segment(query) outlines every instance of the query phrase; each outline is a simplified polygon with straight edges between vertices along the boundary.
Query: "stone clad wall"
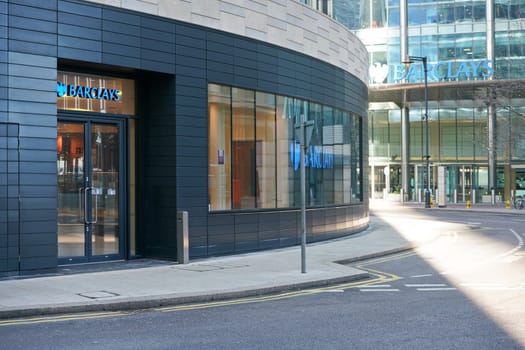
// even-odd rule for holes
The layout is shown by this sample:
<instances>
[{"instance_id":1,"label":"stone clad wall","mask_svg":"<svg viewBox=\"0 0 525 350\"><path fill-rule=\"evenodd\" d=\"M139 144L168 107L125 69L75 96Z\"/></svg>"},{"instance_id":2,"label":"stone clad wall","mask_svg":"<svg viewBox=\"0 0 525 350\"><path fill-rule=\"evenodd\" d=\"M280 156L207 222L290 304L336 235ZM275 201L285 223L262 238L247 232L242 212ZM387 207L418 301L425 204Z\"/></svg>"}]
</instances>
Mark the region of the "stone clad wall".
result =
<instances>
[{"instance_id":1,"label":"stone clad wall","mask_svg":"<svg viewBox=\"0 0 525 350\"><path fill-rule=\"evenodd\" d=\"M365 47L360 40L345 27L329 17L294 0L236 1L235 6L232 1L214 0L85 0L92 2L118 7L191 23L259 40L282 47L287 48L324 61L342 69L350 73L366 83L368 82L368 54Z\"/></svg>"}]
</instances>

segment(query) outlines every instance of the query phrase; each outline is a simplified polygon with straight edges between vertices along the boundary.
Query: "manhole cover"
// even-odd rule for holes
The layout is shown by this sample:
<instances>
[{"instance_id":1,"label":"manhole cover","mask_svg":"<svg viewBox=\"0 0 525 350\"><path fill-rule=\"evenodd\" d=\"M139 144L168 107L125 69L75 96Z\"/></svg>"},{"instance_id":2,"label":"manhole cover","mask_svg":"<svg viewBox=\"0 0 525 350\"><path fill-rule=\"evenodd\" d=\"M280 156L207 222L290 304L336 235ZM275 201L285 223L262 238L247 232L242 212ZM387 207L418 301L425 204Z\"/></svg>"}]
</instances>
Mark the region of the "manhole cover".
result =
<instances>
[{"instance_id":1,"label":"manhole cover","mask_svg":"<svg viewBox=\"0 0 525 350\"><path fill-rule=\"evenodd\" d=\"M212 271L229 269L240 268L248 267L250 265L231 265L227 264L219 265L211 265L198 264L194 265L180 265L174 266L171 268L177 269L198 272L207 272Z\"/></svg>"},{"instance_id":2,"label":"manhole cover","mask_svg":"<svg viewBox=\"0 0 525 350\"><path fill-rule=\"evenodd\" d=\"M213 271L223 269L219 266L207 265L190 265L188 266L175 266L172 268L183 270L193 271L198 272L202 272Z\"/></svg>"}]
</instances>

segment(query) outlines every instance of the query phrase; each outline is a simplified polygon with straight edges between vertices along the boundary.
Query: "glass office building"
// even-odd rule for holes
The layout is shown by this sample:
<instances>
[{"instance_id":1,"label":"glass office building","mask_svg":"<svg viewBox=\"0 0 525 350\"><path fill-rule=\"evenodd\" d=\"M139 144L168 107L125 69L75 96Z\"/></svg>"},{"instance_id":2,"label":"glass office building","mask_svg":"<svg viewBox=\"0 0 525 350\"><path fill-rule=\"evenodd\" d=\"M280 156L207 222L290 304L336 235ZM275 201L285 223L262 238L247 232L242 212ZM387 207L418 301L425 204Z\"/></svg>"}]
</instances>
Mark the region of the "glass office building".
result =
<instances>
[{"instance_id":1,"label":"glass office building","mask_svg":"<svg viewBox=\"0 0 525 350\"><path fill-rule=\"evenodd\" d=\"M350 0L310 1L301 1L317 8L353 30L366 45L370 59L369 104L369 137L370 197L375 198L403 196L404 200L422 201L426 187L425 179L430 179L428 187L433 195L444 196L445 203L456 202L504 201L525 190L525 101L524 97L525 77L525 0L447 0L438 2L422 0ZM410 56L426 58L428 86L428 120L425 119L424 69L421 61L408 65L402 64ZM427 155L429 160L428 171L426 165Z\"/></svg>"}]
</instances>

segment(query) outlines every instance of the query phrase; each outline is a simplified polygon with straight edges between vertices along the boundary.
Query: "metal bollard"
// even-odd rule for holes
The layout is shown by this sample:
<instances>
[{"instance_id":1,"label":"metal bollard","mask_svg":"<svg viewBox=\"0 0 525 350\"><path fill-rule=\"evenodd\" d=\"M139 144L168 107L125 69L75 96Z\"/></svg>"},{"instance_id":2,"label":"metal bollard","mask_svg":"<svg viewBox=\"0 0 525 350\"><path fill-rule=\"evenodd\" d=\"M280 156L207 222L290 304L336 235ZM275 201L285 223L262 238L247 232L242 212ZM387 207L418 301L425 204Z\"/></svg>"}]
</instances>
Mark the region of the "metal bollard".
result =
<instances>
[{"instance_id":1,"label":"metal bollard","mask_svg":"<svg viewBox=\"0 0 525 350\"><path fill-rule=\"evenodd\" d=\"M189 261L189 249L188 226L188 211L178 211L177 214L177 259L179 264L187 264Z\"/></svg>"}]
</instances>

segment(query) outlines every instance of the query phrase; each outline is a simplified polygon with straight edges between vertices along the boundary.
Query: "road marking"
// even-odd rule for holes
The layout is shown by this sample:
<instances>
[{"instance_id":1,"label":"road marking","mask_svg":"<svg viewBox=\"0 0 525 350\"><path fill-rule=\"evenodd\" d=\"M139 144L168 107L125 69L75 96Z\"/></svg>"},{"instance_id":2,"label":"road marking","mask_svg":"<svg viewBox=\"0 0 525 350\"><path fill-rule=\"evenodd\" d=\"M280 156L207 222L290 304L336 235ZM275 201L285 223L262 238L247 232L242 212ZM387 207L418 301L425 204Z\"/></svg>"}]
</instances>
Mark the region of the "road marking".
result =
<instances>
[{"instance_id":1,"label":"road marking","mask_svg":"<svg viewBox=\"0 0 525 350\"><path fill-rule=\"evenodd\" d=\"M415 290L420 291L442 291L457 290L457 288L451 287L445 287L441 288L418 288Z\"/></svg>"},{"instance_id":2,"label":"road marking","mask_svg":"<svg viewBox=\"0 0 525 350\"><path fill-rule=\"evenodd\" d=\"M504 284L500 283L482 282L475 282L471 283L460 283L460 286L471 287L493 287L498 286L498 287L503 285Z\"/></svg>"},{"instance_id":3,"label":"road marking","mask_svg":"<svg viewBox=\"0 0 525 350\"><path fill-rule=\"evenodd\" d=\"M388 288L392 286L389 284L385 284L387 285L367 285L366 288Z\"/></svg>"},{"instance_id":4,"label":"road marking","mask_svg":"<svg viewBox=\"0 0 525 350\"><path fill-rule=\"evenodd\" d=\"M512 229L508 230L517 238L518 244L513 248L509 250L499 254L490 257L482 261L477 263L473 263L467 266L463 266L460 268L445 271L441 271L440 274L445 275L461 273L480 267L499 260L502 260L509 256L514 254L520 250L524 245L524 241L522 237L518 233Z\"/></svg>"},{"instance_id":5,"label":"road marking","mask_svg":"<svg viewBox=\"0 0 525 350\"><path fill-rule=\"evenodd\" d=\"M413 250L411 249L406 251L394 254L395 255L389 255L381 257L373 258L369 259L365 261L357 262L346 264L344 265L353 266L362 266L375 265L380 264L384 262L389 262L394 260L398 260L417 255L417 253Z\"/></svg>"},{"instance_id":6,"label":"road marking","mask_svg":"<svg viewBox=\"0 0 525 350\"><path fill-rule=\"evenodd\" d=\"M394 289L360 289L361 292L398 292L401 290L397 289L393 288Z\"/></svg>"},{"instance_id":7,"label":"road marking","mask_svg":"<svg viewBox=\"0 0 525 350\"><path fill-rule=\"evenodd\" d=\"M431 274L421 274L423 275L418 275L410 276L410 278L417 278L430 277L434 275Z\"/></svg>"},{"instance_id":8,"label":"road marking","mask_svg":"<svg viewBox=\"0 0 525 350\"><path fill-rule=\"evenodd\" d=\"M499 286L495 286L489 287L491 286L488 286L484 287L470 287L473 289L479 291L498 291L515 290L519 290L523 288L521 287L511 287Z\"/></svg>"},{"instance_id":9,"label":"road marking","mask_svg":"<svg viewBox=\"0 0 525 350\"><path fill-rule=\"evenodd\" d=\"M361 288L360 289L361 292L399 292L400 290L396 288L390 288L393 287L389 284L379 284L377 285L368 285Z\"/></svg>"},{"instance_id":10,"label":"road marking","mask_svg":"<svg viewBox=\"0 0 525 350\"><path fill-rule=\"evenodd\" d=\"M523 247L524 243L523 239L517 232L512 229L509 230L515 235L518 240L518 246L513 249L513 251L516 251Z\"/></svg>"},{"instance_id":11,"label":"road marking","mask_svg":"<svg viewBox=\"0 0 525 350\"><path fill-rule=\"evenodd\" d=\"M523 283L519 285L511 286L506 285L502 283L495 283L487 282L485 283L461 283L460 285L464 287L470 288L479 291L495 291L518 290L523 289L525 288L525 284Z\"/></svg>"},{"instance_id":12,"label":"road marking","mask_svg":"<svg viewBox=\"0 0 525 350\"><path fill-rule=\"evenodd\" d=\"M445 287L448 285L444 284L405 284L406 287L413 288L428 288L435 287Z\"/></svg>"}]
</instances>

